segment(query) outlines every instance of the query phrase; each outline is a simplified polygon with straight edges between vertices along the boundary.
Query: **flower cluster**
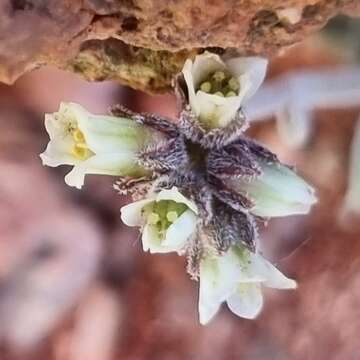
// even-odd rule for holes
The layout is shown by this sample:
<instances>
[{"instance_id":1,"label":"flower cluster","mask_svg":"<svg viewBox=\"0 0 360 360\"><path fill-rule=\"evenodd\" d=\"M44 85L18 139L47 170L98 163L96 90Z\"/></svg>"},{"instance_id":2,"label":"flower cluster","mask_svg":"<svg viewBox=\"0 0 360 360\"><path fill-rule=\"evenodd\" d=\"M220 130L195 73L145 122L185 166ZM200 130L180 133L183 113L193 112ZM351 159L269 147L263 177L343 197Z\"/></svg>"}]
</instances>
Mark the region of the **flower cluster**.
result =
<instances>
[{"instance_id":1,"label":"flower cluster","mask_svg":"<svg viewBox=\"0 0 360 360\"><path fill-rule=\"evenodd\" d=\"M275 154L243 135L247 125L243 110L244 104L255 93L265 76L267 61L261 58L234 58L226 60L212 53L204 53L191 60L187 60L181 73L174 78L175 90L179 105L179 116L175 122L156 115L135 113L121 106L112 107L110 116L94 116L76 104L61 104L59 112L46 116L46 127L51 139L46 150L41 156L44 165L55 166L63 164L73 165L73 169L65 178L68 185L82 188L85 174L106 174L120 177L114 186L122 194L131 194L136 201L122 208L121 215L124 224L141 228L143 249L152 253L176 252L187 257L187 272L200 283L199 310L200 322L205 325L215 314L224 301L236 315L247 318L255 318L262 306L261 285L287 290L296 287L295 281L287 278L260 255L256 222L265 218L307 213L316 200L313 189L290 168L279 161Z\"/></svg>"}]
</instances>

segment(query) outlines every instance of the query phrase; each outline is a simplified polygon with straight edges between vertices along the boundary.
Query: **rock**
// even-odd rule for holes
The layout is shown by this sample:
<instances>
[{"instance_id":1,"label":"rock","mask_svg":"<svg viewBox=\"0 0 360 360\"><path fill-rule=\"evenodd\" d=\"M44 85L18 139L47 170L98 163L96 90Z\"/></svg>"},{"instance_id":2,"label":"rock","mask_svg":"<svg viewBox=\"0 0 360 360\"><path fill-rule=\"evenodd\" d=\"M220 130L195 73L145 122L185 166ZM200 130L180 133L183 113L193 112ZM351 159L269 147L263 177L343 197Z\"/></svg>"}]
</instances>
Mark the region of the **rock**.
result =
<instances>
[{"instance_id":1,"label":"rock","mask_svg":"<svg viewBox=\"0 0 360 360\"><path fill-rule=\"evenodd\" d=\"M265 0L255 1L229 0L219 1L199 0L195 4L189 0L170 2L166 0L127 0L123 1L109 0L4 0L0 5L0 82L11 83L24 73L41 65L50 64L82 74L86 79L94 81L113 79L135 88L153 92L163 92L170 88L172 75L180 70L186 57L193 56L202 49L211 47L220 50L234 47L242 54L255 54L269 55L286 46L295 43L325 24L329 18L344 10L353 15L360 12L356 0L285 0Z\"/></svg>"}]
</instances>

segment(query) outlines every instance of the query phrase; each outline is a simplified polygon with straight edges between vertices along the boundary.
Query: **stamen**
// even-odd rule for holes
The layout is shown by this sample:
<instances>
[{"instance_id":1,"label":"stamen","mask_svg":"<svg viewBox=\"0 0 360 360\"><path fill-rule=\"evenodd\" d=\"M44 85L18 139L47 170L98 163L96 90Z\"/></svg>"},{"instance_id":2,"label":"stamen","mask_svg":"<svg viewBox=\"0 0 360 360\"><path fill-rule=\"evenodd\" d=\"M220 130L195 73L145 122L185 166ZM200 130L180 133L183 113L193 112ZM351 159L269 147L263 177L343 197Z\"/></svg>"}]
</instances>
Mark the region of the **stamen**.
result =
<instances>
[{"instance_id":1,"label":"stamen","mask_svg":"<svg viewBox=\"0 0 360 360\"><path fill-rule=\"evenodd\" d=\"M80 142L78 143L83 143L85 142L85 138L83 132L81 130L77 129L75 130L74 130L72 134L73 138L77 143Z\"/></svg>"},{"instance_id":2,"label":"stamen","mask_svg":"<svg viewBox=\"0 0 360 360\"><path fill-rule=\"evenodd\" d=\"M237 96L235 92L234 91L230 91L226 93L225 97L230 97Z\"/></svg>"},{"instance_id":3,"label":"stamen","mask_svg":"<svg viewBox=\"0 0 360 360\"><path fill-rule=\"evenodd\" d=\"M210 82L208 81L204 82L200 85L200 90L206 93L210 93L211 91L212 86Z\"/></svg>"},{"instance_id":4,"label":"stamen","mask_svg":"<svg viewBox=\"0 0 360 360\"><path fill-rule=\"evenodd\" d=\"M76 142L76 146L79 147L77 148L88 149L88 147L86 143L84 142L79 142L77 144Z\"/></svg>"},{"instance_id":5,"label":"stamen","mask_svg":"<svg viewBox=\"0 0 360 360\"><path fill-rule=\"evenodd\" d=\"M170 221L172 223L176 221L178 217L178 215L176 211L170 211L167 213L167 217L168 221Z\"/></svg>"},{"instance_id":6,"label":"stamen","mask_svg":"<svg viewBox=\"0 0 360 360\"><path fill-rule=\"evenodd\" d=\"M239 90L240 89L240 85L238 80L236 78L232 77L231 77L228 82L228 84L229 88L235 92Z\"/></svg>"},{"instance_id":7,"label":"stamen","mask_svg":"<svg viewBox=\"0 0 360 360\"><path fill-rule=\"evenodd\" d=\"M148 220L149 224L154 225L158 223L160 219L160 217L157 213L153 212L151 212L148 217Z\"/></svg>"},{"instance_id":8,"label":"stamen","mask_svg":"<svg viewBox=\"0 0 360 360\"><path fill-rule=\"evenodd\" d=\"M89 156L89 149L86 147L78 146L77 144L73 147L72 151L73 155L79 159L84 160L88 158Z\"/></svg>"},{"instance_id":9,"label":"stamen","mask_svg":"<svg viewBox=\"0 0 360 360\"><path fill-rule=\"evenodd\" d=\"M222 71L216 71L213 75L213 79L217 82L222 82L225 78L226 76L224 72Z\"/></svg>"}]
</instances>

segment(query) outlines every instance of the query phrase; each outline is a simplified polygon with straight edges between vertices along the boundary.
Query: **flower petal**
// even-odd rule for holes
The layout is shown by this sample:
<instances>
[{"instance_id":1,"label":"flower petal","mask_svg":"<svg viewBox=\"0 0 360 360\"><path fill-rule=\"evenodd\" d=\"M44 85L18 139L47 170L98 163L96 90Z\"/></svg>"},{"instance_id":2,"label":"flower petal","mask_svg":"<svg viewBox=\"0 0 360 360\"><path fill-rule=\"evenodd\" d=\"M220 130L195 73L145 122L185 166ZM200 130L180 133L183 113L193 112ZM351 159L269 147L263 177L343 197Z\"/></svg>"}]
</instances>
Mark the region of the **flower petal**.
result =
<instances>
[{"instance_id":1,"label":"flower petal","mask_svg":"<svg viewBox=\"0 0 360 360\"><path fill-rule=\"evenodd\" d=\"M208 52L203 53L203 54L196 56L191 70L194 84L194 87L197 88L200 84L200 82L204 80L208 75L218 70L222 71L226 70L226 65L222 60L219 55Z\"/></svg>"},{"instance_id":2,"label":"flower petal","mask_svg":"<svg viewBox=\"0 0 360 360\"><path fill-rule=\"evenodd\" d=\"M67 125L61 120L56 118L55 114L45 114L45 128L49 135L50 139L46 149L40 156L42 160L43 164L52 167L56 167L60 165L74 165L80 163L79 159L74 156L71 152L74 145L74 141L67 131L66 128Z\"/></svg>"},{"instance_id":3,"label":"flower petal","mask_svg":"<svg viewBox=\"0 0 360 360\"><path fill-rule=\"evenodd\" d=\"M187 85L189 101L190 105L196 116L199 116L201 112L201 108L198 103L196 96L196 90L202 80L206 78L208 74L209 74L218 70L223 70L226 68L224 63L218 55L207 52L198 56L197 55L193 63L190 59L186 61L182 71L184 76L185 81Z\"/></svg>"},{"instance_id":4,"label":"flower petal","mask_svg":"<svg viewBox=\"0 0 360 360\"><path fill-rule=\"evenodd\" d=\"M71 172L65 177L65 181L69 186L73 186L80 189L84 183L84 178L86 174L93 174L117 176L140 176L144 171L141 167L137 165L134 153L123 151L125 152L95 155L75 166Z\"/></svg>"},{"instance_id":5,"label":"flower petal","mask_svg":"<svg viewBox=\"0 0 360 360\"><path fill-rule=\"evenodd\" d=\"M67 122L64 122L62 118L58 116L58 113L53 113L49 114L45 114L45 122L44 122L46 130L49 135L50 139L62 138L66 137L70 137L71 136L67 134L66 127ZM60 105L61 109L62 105Z\"/></svg>"},{"instance_id":6,"label":"flower petal","mask_svg":"<svg viewBox=\"0 0 360 360\"><path fill-rule=\"evenodd\" d=\"M178 245L179 246L168 246L164 245L164 240L160 236L158 229L154 225L146 224L143 229L142 236L143 251L150 251L150 253L163 253L176 252L180 250L182 246Z\"/></svg>"},{"instance_id":7,"label":"flower petal","mask_svg":"<svg viewBox=\"0 0 360 360\"><path fill-rule=\"evenodd\" d=\"M174 251L177 251L184 247L186 242L196 229L197 218L193 211L189 209L184 212L168 229L166 233L166 237L162 244L165 247L174 249Z\"/></svg>"},{"instance_id":8,"label":"flower petal","mask_svg":"<svg viewBox=\"0 0 360 360\"><path fill-rule=\"evenodd\" d=\"M196 205L195 204L195 203L188 199L179 192L177 187L174 186L170 189L164 189L159 192L156 197L156 201L167 200L172 200L178 203L182 203L184 204L196 214L198 214L198 210Z\"/></svg>"},{"instance_id":9,"label":"flower petal","mask_svg":"<svg viewBox=\"0 0 360 360\"><path fill-rule=\"evenodd\" d=\"M75 165L80 163L81 161L77 158L71 154L70 150L72 147L72 142L68 139L60 140L54 139L49 142L45 151L40 155L43 165L52 167L56 167L62 165Z\"/></svg>"},{"instance_id":10,"label":"flower petal","mask_svg":"<svg viewBox=\"0 0 360 360\"><path fill-rule=\"evenodd\" d=\"M199 322L203 325L205 325L209 323L214 317L219 310L221 305L221 303L212 303L206 300L202 294L200 293L198 308L199 310Z\"/></svg>"},{"instance_id":11,"label":"flower petal","mask_svg":"<svg viewBox=\"0 0 360 360\"><path fill-rule=\"evenodd\" d=\"M263 284L268 287L280 289L296 289L297 285L296 281L287 277L273 265L259 254L252 254L252 272L255 273L259 276L264 278Z\"/></svg>"},{"instance_id":12,"label":"flower petal","mask_svg":"<svg viewBox=\"0 0 360 360\"><path fill-rule=\"evenodd\" d=\"M152 198L148 198L143 200L137 201L134 202L124 206L121 209L121 218L124 224L128 225L129 226L140 226L144 225L144 220L142 212L142 209L147 205L154 201L154 199Z\"/></svg>"},{"instance_id":13,"label":"flower petal","mask_svg":"<svg viewBox=\"0 0 360 360\"><path fill-rule=\"evenodd\" d=\"M210 257L203 260L200 265L200 298L212 304L220 303L226 300L233 292L237 279L236 268L234 272L234 262L223 260L222 262L218 261L223 257L216 257L212 258ZM230 261L232 259L226 258Z\"/></svg>"},{"instance_id":14,"label":"flower petal","mask_svg":"<svg viewBox=\"0 0 360 360\"><path fill-rule=\"evenodd\" d=\"M227 97L223 97L213 94L209 94L202 91L198 91L196 95L196 99L197 105L200 109L200 113L199 117L202 122L207 128L211 128L224 127L233 119L241 104L242 100L242 96Z\"/></svg>"},{"instance_id":15,"label":"flower petal","mask_svg":"<svg viewBox=\"0 0 360 360\"><path fill-rule=\"evenodd\" d=\"M219 259L220 264L220 268L223 269L225 261L227 264L227 273L223 271L223 275L221 276L226 276L228 278L232 277L234 283L244 283L261 282L266 280L266 276L262 272L256 271L257 265L257 258L254 253L251 252L243 246L233 246L226 254Z\"/></svg>"},{"instance_id":16,"label":"flower petal","mask_svg":"<svg viewBox=\"0 0 360 360\"><path fill-rule=\"evenodd\" d=\"M241 86L239 95L242 99L242 102L246 102L250 97L254 95L264 80L266 73L268 61L264 58L258 57L240 57L238 58L234 58L226 61L226 65L232 74L239 78L240 86Z\"/></svg>"},{"instance_id":17,"label":"flower petal","mask_svg":"<svg viewBox=\"0 0 360 360\"><path fill-rule=\"evenodd\" d=\"M230 310L237 315L241 317L249 319L253 319L257 317L261 310L263 306L263 297L261 292L261 288L259 284L239 284L236 290L227 300L227 304Z\"/></svg>"},{"instance_id":18,"label":"flower petal","mask_svg":"<svg viewBox=\"0 0 360 360\"><path fill-rule=\"evenodd\" d=\"M206 258L201 262L200 267L199 296L199 313L200 323L204 325L208 323L215 315L219 309L222 302L230 295L233 290L233 283L227 281L227 278L222 278L220 271L218 262L216 258Z\"/></svg>"},{"instance_id":19,"label":"flower petal","mask_svg":"<svg viewBox=\"0 0 360 360\"><path fill-rule=\"evenodd\" d=\"M162 243L161 238L160 238L158 229L154 226L149 224L146 224L143 229L142 236L143 251L150 251L150 253L166 253L174 251L173 249L170 249L162 245Z\"/></svg>"}]
</instances>

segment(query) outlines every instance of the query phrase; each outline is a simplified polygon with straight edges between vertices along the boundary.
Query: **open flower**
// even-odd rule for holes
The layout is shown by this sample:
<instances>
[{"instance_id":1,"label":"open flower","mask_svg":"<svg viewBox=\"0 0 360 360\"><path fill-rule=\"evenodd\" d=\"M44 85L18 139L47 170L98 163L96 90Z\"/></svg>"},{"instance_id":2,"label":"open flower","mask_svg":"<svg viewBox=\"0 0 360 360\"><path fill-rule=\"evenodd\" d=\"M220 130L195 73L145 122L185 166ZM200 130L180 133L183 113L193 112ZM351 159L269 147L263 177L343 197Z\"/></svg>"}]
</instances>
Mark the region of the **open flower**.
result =
<instances>
[{"instance_id":1,"label":"open flower","mask_svg":"<svg viewBox=\"0 0 360 360\"><path fill-rule=\"evenodd\" d=\"M310 210L311 206L317 201L313 188L288 167L279 163L272 163L258 162L262 171L261 175L253 179L249 180L231 178L226 180L227 185L243 194L245 194L254 202L254 206L250 210L252 214L263 217L275 217L299 214L307 214Z\"/></svg>"},{"instance_id":2,"label":"open flower","mask_svg":"<svg viewBox=\"0 0 360 360\"><path fill-rule=\"evenodd\" d=\"M178 252L182 250L187 241L196 230L197 215L198 213L196 205L180 193L175 186L170 189L165 189L144 200L137 201L125 206L121 210L121 217L123 222L129 226L138 226L142 227L142 240L144 252L148 250L152 253L157 253Z\"/></svg>"},{"instance_id":3,"label":"open flower","mask_svg":"<svg viewBox=\"0 0 360 360\"><path fill-rule=\"evenodd\" d=\"M189 58L186 62L182 71L187 87L188 99L191 109L199 119L203 127L208 129L225 127L230 121L234 119L241 105L249 99L257 90L263 81L265 76L267 64L267 60L259 57L241 57L223 61L218 55L207 52L196 57L193 63Z\"/></svg>"},{"instance_id":4,"label":"open flower","mask_svg":"<svg viewBox=\"0 0 360 360\"><path fill-rule=\"evenodd\" d=\"M261 285L273 288L282 289L292 289L296 288L296 282L283 275L279 270L257 253L252 253L244 247L233 246L225 255L221 256L205 258L200 265L199 315L201 324L207 324L215 315L221 306L222 302L226 301L228 306L232 312L241 317L251 319L255 318L261 310L263 305L263 299L261 289Z\"/></svg>"},{"instance_id":5,"label":"open flower","mask_svg":"<svg viewBox=\"0 0 360 360\"><path fill-rule=\"evenodd\" d=\"M136 163L136 153L144 146L154 140L154 134L147 128L142 126L127 118L119 118L110 116L94 115L90 113L78 104L70 103L61 103L59 111L52 114L46 114L45 121L45 126L50 138L47 148L40 156L44 165L55 167L61 165L74 165L73 169L65 178L66 183L81 189L86 174L101 174L117 176L122 175L140 176L144 174L144 170Z\"/></svg>"}]
</instances>

